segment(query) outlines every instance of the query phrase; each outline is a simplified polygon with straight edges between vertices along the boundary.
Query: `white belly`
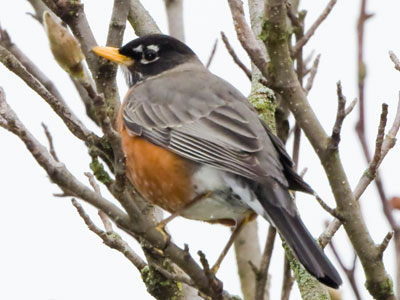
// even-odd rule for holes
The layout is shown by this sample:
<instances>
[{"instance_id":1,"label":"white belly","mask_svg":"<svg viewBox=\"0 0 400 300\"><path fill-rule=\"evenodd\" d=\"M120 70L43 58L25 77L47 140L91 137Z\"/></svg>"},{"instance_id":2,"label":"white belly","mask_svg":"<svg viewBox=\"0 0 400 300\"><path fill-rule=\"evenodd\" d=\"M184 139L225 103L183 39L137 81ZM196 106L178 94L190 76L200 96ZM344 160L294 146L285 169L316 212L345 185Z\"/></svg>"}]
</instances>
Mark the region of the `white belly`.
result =
<instances>
[{"instance_id":1,"label":"white belly","mask_svg":"<svg viewBox=\"0 0 400 300\"><path fill-rule=\"evenodd\" d=\"M191 219L209 221L213 221L223 219L231 219L237 223L253 211L246 203L250 201L254 201L256 197L251 189L235 178L235 175L229 174L216 168L206 166L202 166L193 176L193 183L195 187L195 193L194 197L213 191L209 197L199 200L183 212L182 216Z\"/></svg>"}]
</instances>

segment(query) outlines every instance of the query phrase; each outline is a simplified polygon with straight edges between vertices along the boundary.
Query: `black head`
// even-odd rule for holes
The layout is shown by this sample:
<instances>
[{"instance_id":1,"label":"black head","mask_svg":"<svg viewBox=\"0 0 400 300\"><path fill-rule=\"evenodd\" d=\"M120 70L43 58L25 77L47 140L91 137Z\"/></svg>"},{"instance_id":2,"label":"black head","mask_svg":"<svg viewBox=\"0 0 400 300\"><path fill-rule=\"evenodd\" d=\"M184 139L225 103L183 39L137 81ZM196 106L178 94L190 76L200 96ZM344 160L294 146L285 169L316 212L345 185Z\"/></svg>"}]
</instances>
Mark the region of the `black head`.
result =
<instances>
[{"instance_id":1,"label":"black head","mask_svg":"<svg viewBox=\"0 0 400 300\"><path fill-rule=\"evenodd\" d=\"M132 85L139 81L171 69L188 61L200 63L196 55L188 46L176 39L167 35L157 34L152 34L141 37L130 42L120 48L106 47L95 47L91 50L98 55L120 64L127 68L128 84Z\"/></svg>"},{"instance_id":2,"label":"black head","mask_svg":"<svg viewBox=\"0 0 400 300\"><path fill-rule=\"evenodd\" d=\"M191 61L200 63L196 55L188 46L176 39L167 35L157 34L152 34L141 37L130 42L120 48L106 47L95 47L91 50L98 55L127 67L128 84L132 85L139 81L171 69L183 63Z\"/></svg>"}]
</instances>

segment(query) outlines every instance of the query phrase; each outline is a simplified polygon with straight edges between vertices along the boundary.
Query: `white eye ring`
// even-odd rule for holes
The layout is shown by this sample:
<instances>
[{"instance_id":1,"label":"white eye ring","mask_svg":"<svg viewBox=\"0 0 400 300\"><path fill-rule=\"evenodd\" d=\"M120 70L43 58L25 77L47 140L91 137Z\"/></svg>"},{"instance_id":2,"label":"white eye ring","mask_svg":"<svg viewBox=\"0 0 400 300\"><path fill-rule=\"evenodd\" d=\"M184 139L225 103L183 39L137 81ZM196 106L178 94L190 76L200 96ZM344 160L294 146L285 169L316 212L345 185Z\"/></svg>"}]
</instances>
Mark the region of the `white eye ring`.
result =
<instances>
[{"instance_id":1,"label":"white eye ring","mask_svg":"<svg viewBox=\"0 0 400 300\"><path fill-rule=\"evenodd\" d=\"M147 64L152 63L158 60L160 57L157 56L156 58L150 61L145 59L146 58L142 58L140 61L141 64Z\"/></svg>"},{"instance_id":2,"label":"white eye ring","mask_svg":"<svg viewBox=\"0 0 400 300\"><path fill-rule=\"evenodd\" d=\"M140 45L132 49L133 51L139 53L143 52L143 45Z\"/></svg>"},{"instance_id":3,"label":"white eye ring","mask_svg":"<svg viewBox=\"0 0 400 300\"><path fill-rule=\"evenodd\" d=\"M157 46L151 45L149 46L153 46L151 48L147 47L142 54L142 58L140 62L143 64L148 64L155 61L159 59L158 49L155 49L153 48Z\"/></svg>"}]
</instances>

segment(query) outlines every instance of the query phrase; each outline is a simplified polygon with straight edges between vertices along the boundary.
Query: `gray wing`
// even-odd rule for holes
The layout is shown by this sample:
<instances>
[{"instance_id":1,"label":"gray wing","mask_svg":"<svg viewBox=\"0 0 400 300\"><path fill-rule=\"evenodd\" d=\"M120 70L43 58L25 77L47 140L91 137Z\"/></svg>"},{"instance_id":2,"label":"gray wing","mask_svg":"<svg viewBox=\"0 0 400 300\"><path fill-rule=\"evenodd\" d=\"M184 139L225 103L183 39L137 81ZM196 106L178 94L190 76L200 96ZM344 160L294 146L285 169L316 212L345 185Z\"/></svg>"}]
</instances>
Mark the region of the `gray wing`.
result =
<instances>
[{"instance_id":1,"label":"gray wing","mask_svg":"<svg viewBox=\"0 0 400 300\"><path fill-rule=\"evenodd\" d=\"M128 93L123 114L123 118L125 125L132 133L143 137L152 143L168 149L177 154L193 161L210 165L241 176L260 182L266 177L273 177L285 186L289 185L283 173L283 167L277 150L255 112L249 104L244 96L228 83L206 71L196 69L170 73L166 77L162 75L146 81L146 84L139 84L133 87L134 92Z\"/></svg>"}]
</instances>

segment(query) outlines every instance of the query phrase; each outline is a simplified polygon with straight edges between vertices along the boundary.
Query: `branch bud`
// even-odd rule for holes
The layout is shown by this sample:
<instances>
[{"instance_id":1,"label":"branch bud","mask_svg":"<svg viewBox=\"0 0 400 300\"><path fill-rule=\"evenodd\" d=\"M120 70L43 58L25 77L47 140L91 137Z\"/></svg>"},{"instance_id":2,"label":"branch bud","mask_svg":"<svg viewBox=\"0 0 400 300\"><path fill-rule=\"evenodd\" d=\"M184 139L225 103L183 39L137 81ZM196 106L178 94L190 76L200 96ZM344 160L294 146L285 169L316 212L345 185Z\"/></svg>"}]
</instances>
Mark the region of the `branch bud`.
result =
<instances>
[{"instance_id":1,"label":"branch bud","mask_svg":"<svg viewBox=\"0 0 400 300\"><path fill-rule=\"evenodd\" d=\"M79 43L71 33L63 26L59 20L49 12L45 11L43 14L43 19L51 50L56 61L65 71L78 80L84 80L85 74L82 62L84 56L81 50Z\"/></svg>"}]
</instances>

